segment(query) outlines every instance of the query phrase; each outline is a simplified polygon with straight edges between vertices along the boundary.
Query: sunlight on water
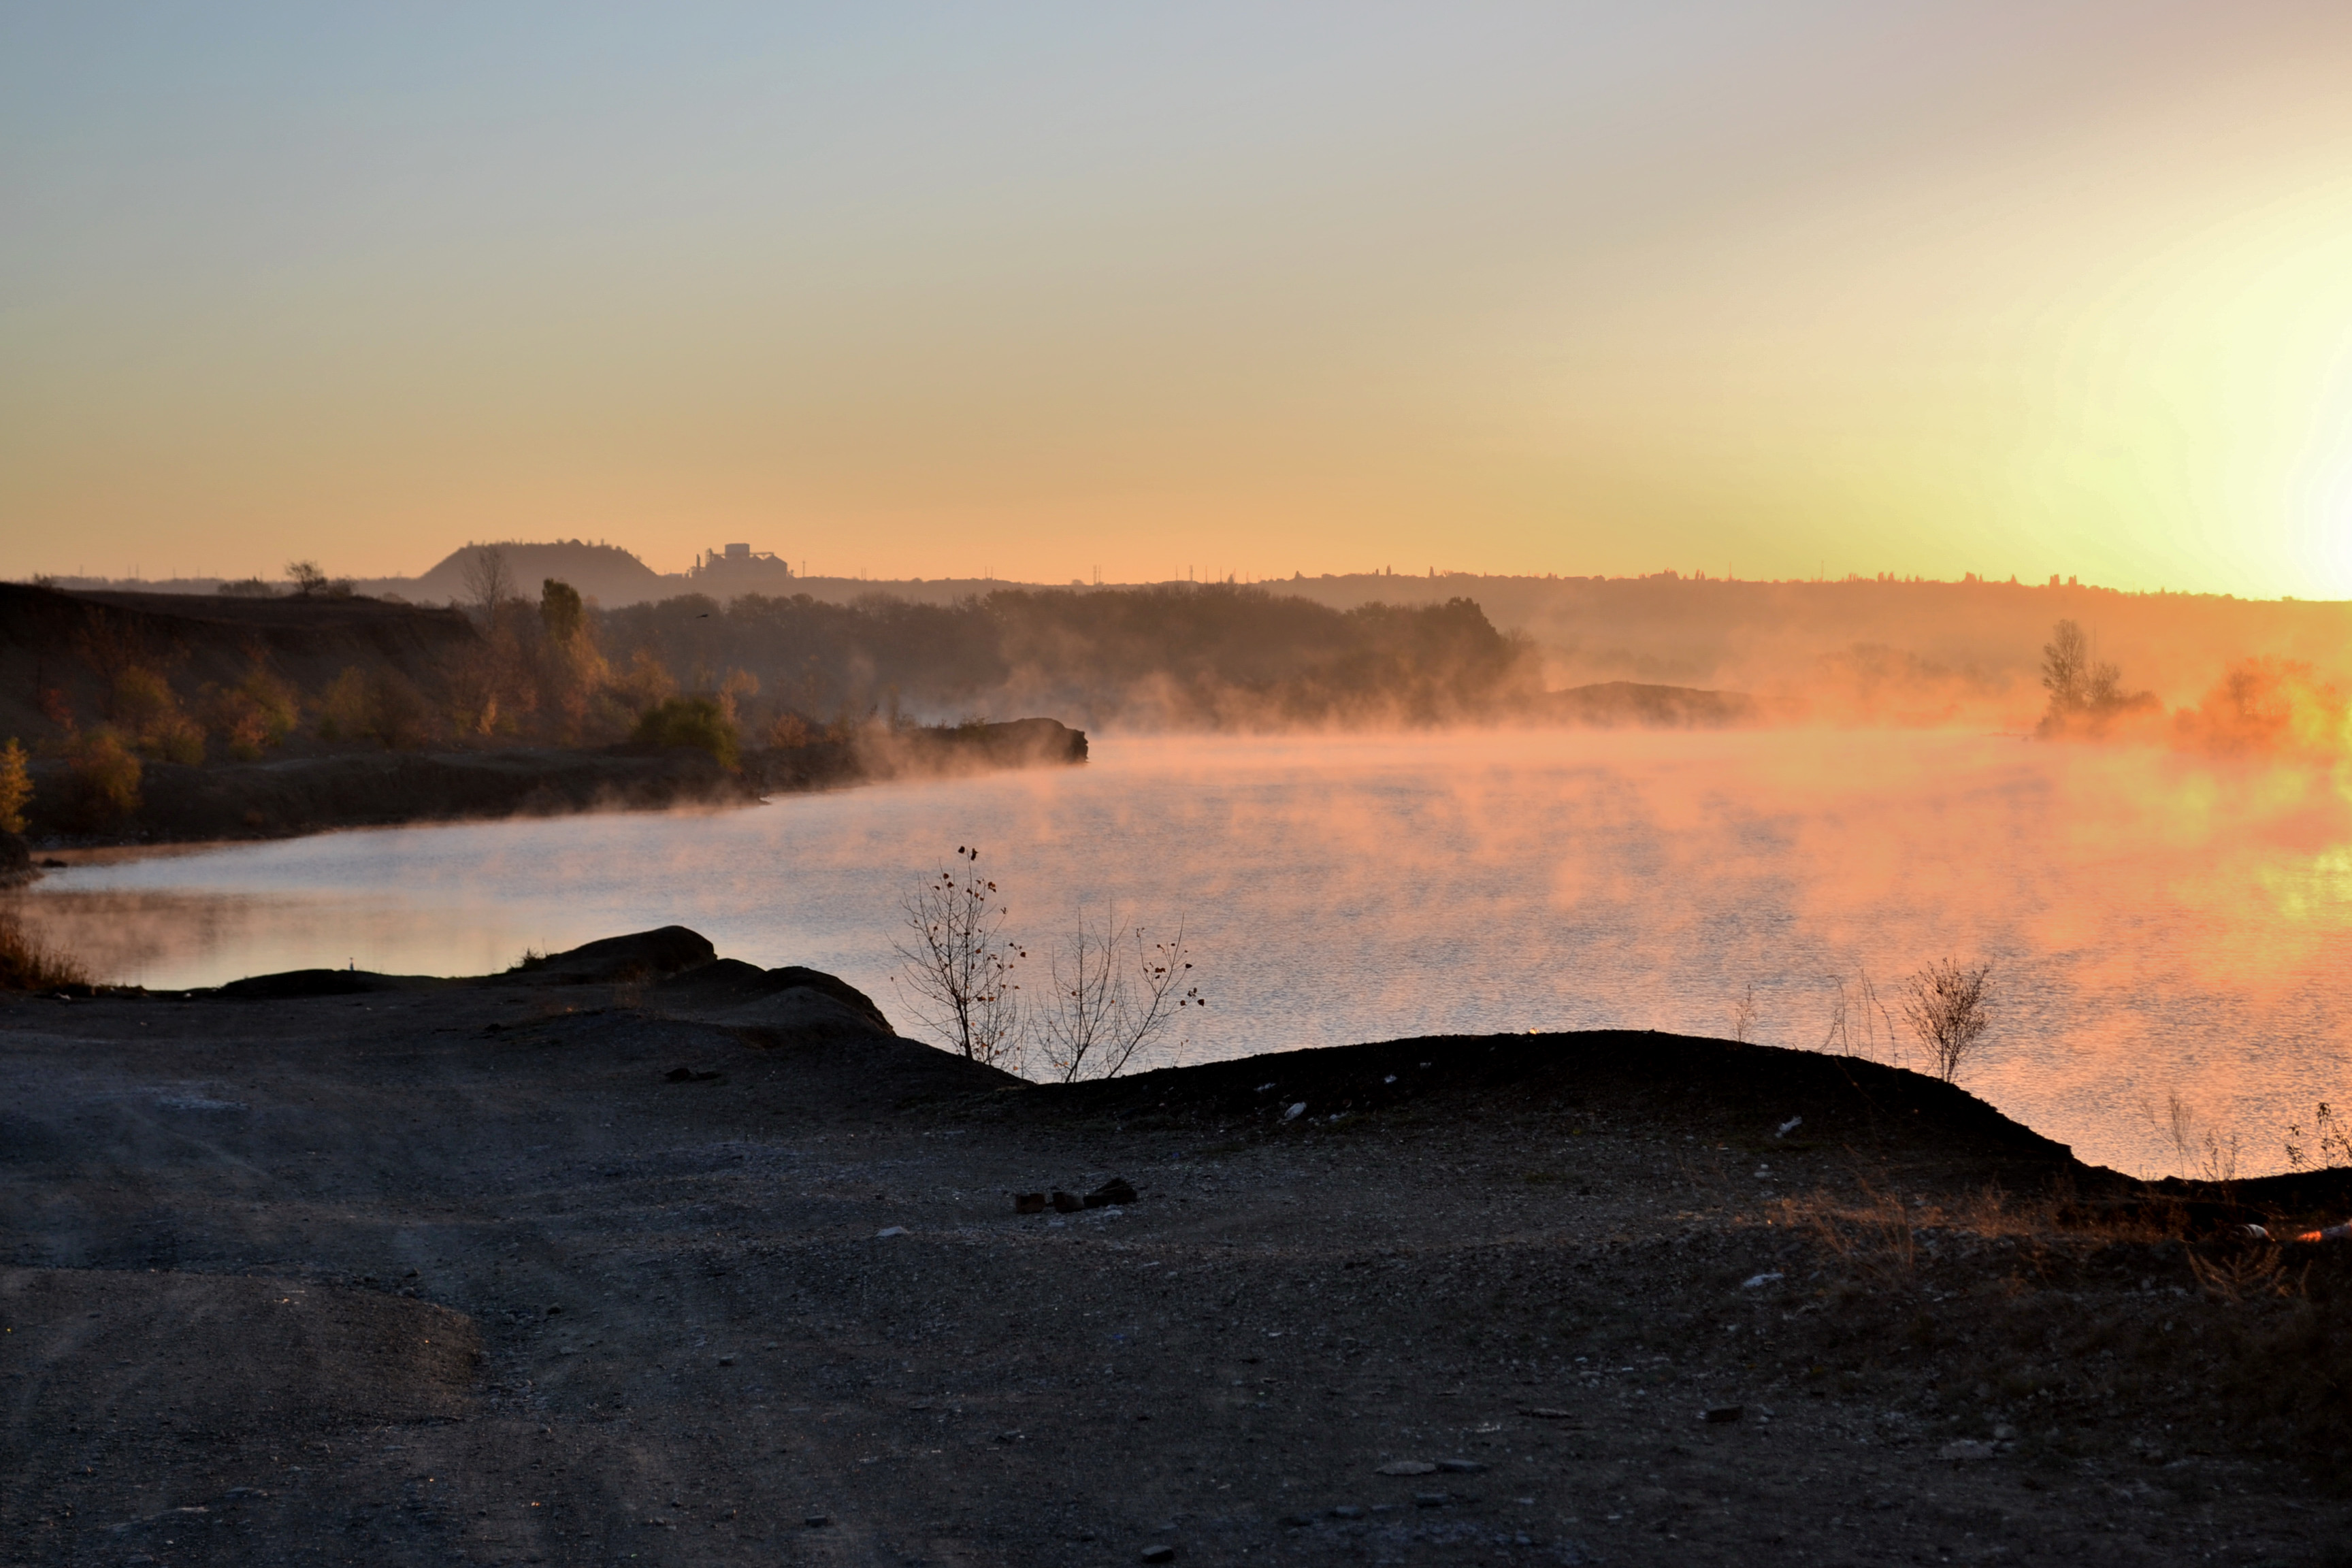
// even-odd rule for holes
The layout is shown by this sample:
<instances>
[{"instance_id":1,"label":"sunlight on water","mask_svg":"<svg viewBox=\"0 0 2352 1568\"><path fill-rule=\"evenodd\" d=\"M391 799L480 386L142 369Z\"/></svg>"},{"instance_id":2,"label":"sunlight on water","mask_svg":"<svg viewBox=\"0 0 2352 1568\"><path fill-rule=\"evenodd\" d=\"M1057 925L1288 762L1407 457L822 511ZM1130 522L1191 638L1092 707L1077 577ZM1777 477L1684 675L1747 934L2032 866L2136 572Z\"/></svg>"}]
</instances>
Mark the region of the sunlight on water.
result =
<instances>
[{"instance_id":1,"label":"sunlight on water","mask_svg":"<svg viewBox=\"0 0 2352 1568\"><path fill-rule=\"evenodd\" d=\"M977 842L1034 952L1085 899L1160 926L1184 916L1212 1003L1186 1059L1426 1033L1622 1026L1727 1035L1742 988L1756 986L1761 1041L1819 1047L1839 982L1868 973L1891 1007L1900 976L1944 954L1993 961L1998 1024L1968 1086L2090 1159L2154 1174L2181 1163L2154 1123L2176 1092L2210 1130L2242 1135L2247 1173L2276 1167L2283 1125L2346 1093L2346 939L2352 927L2352 803L2330 772L1977 736L1783 732L1688 735L1559 733L1328 740L1107 740L1087 768L803 796L726 814L604 816L356 833L123 861L54 874L22 901L40 925L114 976L162 988L311 964L459 974L501 967L521 953L667 922L694 926L731 957L834 970L904 1017L889 981L898 898L958 844Z\"/></svg>"}]
</instances>

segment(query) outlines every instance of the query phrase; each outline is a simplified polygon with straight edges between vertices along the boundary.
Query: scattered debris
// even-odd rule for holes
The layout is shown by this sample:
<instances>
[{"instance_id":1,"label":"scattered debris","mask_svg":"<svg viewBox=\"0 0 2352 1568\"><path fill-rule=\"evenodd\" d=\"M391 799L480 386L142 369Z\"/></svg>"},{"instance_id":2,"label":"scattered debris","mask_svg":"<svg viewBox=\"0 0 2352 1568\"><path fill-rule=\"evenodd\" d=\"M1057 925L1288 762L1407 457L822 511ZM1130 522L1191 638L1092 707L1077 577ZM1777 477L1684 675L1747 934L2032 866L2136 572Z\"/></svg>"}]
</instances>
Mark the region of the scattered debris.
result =
<instances>
[{"instance_id":1,"label":"scattered debris","mask_svg":"<svg viewBox=\"0 0 2352 1568\"><path fill-rule=\"evenodd\" d=\"M698 1071L687 1067L677 1067L664 1076L667 1082L677 1083L711 1081L718 1079L720 1075L717 1070Z\"/></svg>"},{"instance_id":2,"label":"scattered debris","mask_svg":"<svg viewBox=\"0 0 2352 1568\"><path fill-rule=\"evenodd\" d=\"M2292 1234L2287 1239L2301 1243L2317 1243L2338 1240L2352 1240L2352 1221L2319 1229ZM2243 1234L2250 1238L2268 1241L2273 1238L2269 1229L2262 1225L2249 1224L2243 1227Z\"/></svg>"},{"instance_id":3,"label":"scattered debris","mask_svg":"<svg viewBox=\"0 0 2352 1568\"><path fill-rule=\"evenodd\" d=\"M1423 1492L1414 1494L1413 1500L1416 1507L1426 1508L1442 1507L1451 1500L1451 1493L1441 1492Z\"/></svg>"},{"instance_id":4,"label":"scattered debris","mask_svg":"<svg viewBox=\"0 0 2352 1568\"><path fill-rule=\"evenodd\" d=\"M904 1226L892 1226L877 1232L877 1239L887 1239L906 1237L910 1233Z\"/></svg>"},{"instance_id":5,"label":"scattered debris","mask_svg":"<svg viewBox=\"0 0 2352 1568\"><path fill-rule=\"evenodd\" d=\"M1971 1439L1958 1439L1945 1444L1938 1451L1938 1458L1957 1463L1990 1459L1995 1457L1997 1450L1995 1444L1989 1441Z\"/></svg>"},{"instance_id":6,"label":"scattered debris","mask_svg":"<svg viewBox=\"0 0 2352 1568\"><path fill-rule=\"evenodd\" d=\"M1737 1404L1710 1407L1705 1410L1702 1418L1706 1423L1719 1424L1738 1422L1741 1419L1744 1407Z\"/></svg>"},{"instance_id":7,"label":"scattered debris","mask_svg":"<svg viewBox=\"0 0 2352 1568\"><path fill-rule=\"evenodd\" d=\"M1303 1115L1307 1110L1307 1101L1295 1102L1287 1108L1281 1118L1282 1122L1286 1123Z\"/></svg>"},{"instance_id":8,"label":"scattered debris","mask_svg":"<svg viewBox=\"0 0 2352 1568\"><path fill-rule=\"evenodd\" d=\"M831 1527L834 1521L830 1515L820 1513L808 1515L804 1519L804 1526L814 1529Z\"/></svg>"},{"instance_id":9,"label":"scattered debris","mask_svg":"<svg viewBox=\"0 0 2352 1568\"><path fill-rule=\"evenodd\" d=\"M1171 1563L1176 1555L1174 1546L1163 1543L1145 1547L1140 1553L1140 1561L1149 1563Z\"/></svg>"},{"instance_id":10,"label":"scattered debris","mask_svg":"<svg viewBox=\"0 0 2352 1568\"><path fill-rule=\"evenodd\" d=\"M1800 1114L1779 1125L1774 1135L1776 1139L1784 1139L1790 1132L1802 1125L1803 1118Z\"/></svg>"},{"instance_id":11,"label":"scattered debris","mask_svg":"<svg viewBox=\"0 0 2352 1568\"><path fill-rule=\"evenodd\" d=\"M1433 1463L1417 1460L1401 1459L1380 1466L1377 1473L1384 1476L1398 1477L1420 1476L1436 1473L1438 1467Z\"/></svg>"},{"instance_id":12,"label":"scattered debris","mask_svg":"<svg viewBox=\"0 0 2352 1568\"><path fill-rule=\"evenodd\" d=\"M1482 1462L1463 1458L1446 1458L1436 1461L1438 1470L1450 1473L1469 1474L1484 1471L1488 1467Z\"/></svg>"},{"instance_id":13,"label":"scattered debris","mask_svg":"<svg viewBox=\"0 0 2352 1568\"><path fill-rule=\"evenodd\" d=\"M1122 1178L1115 1177L1086 1195L1083 1201L1086 1207L1092 1208L1129 1204L1137 1201L1137 1190Z\"/></svg>"},{"instance_id":14,"label":"scattered debris","mask_svg":"<svg viewBox=\"0 0 2352 1568\"><path fill-rule=\"evenodd\" d=\"M1042 1192L1013 1194L1013 1205L1017 1215L1031 1215L1043 1213L1047 1205L1047 1194Z\"/></svg>"},{"instance_id":15,"label":"scattered debris","mask_svg":"<svg viewBox=\"0 0 2352 1568\"><path fill-rule=\"evenodd\" d=\"M1783 1271L1772 1270L1755 1275L1743 1281L1741 1289L1755 1289L1785 1279Z\"/></svg>"},{"instance_id":16,"label":"scattered debris","mask_svg":"<svg viewBox=\"0 0 2352 1568\"><path fill-rule=\"evenodd\" d=\"M1342 1520L1357 1520L1363 1517L1363 1510L1360 1507L1349 1505L1339 1505L1328 1510L1330 1517Z\"/></svg>"},{"instance_id":17,"label":"scattered debris","mask_svg":"<svg viewBox=\"0 0 2352 1568\"><path fill-rule=\"evenodd\" d=\"M1520 1407L1518 1414L1526 1416L1549 1420L1564 1420L1573 1418L1573 1412L1564 1408L1539 1406Z\"/></svg>"},{"instance_id":18,"label":"scattered debris","mask_svg":"<svg viewBox=\"0 0 2352 1568\"><path fill-rule=\"evenodd\" d=\"M1083 1198L1063 1191L1055 1190L1051 1194L1050 1200L1052 1206L1057 1213L1066 1214L1078 1212L1087 1206Z\"/></svg>"}]
</instances>

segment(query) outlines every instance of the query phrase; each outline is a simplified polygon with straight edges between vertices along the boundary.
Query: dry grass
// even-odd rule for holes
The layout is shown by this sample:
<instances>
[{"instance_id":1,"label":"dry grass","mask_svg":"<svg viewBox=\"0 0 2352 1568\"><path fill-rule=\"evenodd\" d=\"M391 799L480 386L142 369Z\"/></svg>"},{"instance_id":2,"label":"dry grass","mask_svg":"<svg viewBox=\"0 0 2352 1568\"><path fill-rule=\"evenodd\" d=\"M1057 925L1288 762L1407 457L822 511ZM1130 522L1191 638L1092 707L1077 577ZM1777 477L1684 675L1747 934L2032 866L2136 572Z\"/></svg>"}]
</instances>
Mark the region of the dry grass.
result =
<instances>
[{"instance_id":1,"label":"dry grass","mask_svg":"<svg viewBox=\"0 0 2352 1568\"><path fill-rule=\"evenodd\" d=\"M47 945L26 931L20 918L11 911L0 911L0 991L48 991L69 987L86 987L93 984L89 971L78 960Z\"/></svg>"},{"instance_id":2,"label":"dry grass","mask_svg":"<svg viewBox=\"0 0 2352 1568\"><path fill-rule=\"evenodd\" d=\"M2298 1274L2290 1275L2280 1246L2270 1244L2205 1257L2192 1251L2187 1258L2193 1276L2210 1299L2232 1304L2254 1300L2299 1297L2306 1293L2309 1271L2308 1265Z\"/></svg>"},{"instance_id":3,"label":"dry grass","mask_svg":"<svg viewBox=\"0 0 2352 1568\"><path fill-rule=\"evenodd\" d=\"M1939 1376L1937 1411L1963 1436L2006 1423L2059 1456L2133 1449L2176 1454L2189 1431L2294 1461L2333 1489L2352 1490L2352 1449L2341 1413L2352 1405L2352 1246L2271 1242L2158 1192L2099 1200L2063 1189L2024 1200L1992 1188L1933 1203L1904 1199L1883 1183L1785 1199L1777 1220L1812 1249L1822 1311L1792 1319L1790 1346L1821 1369L1840 1365L1896 1384L1924 1351Z\"/></svg>"}]
</instances>

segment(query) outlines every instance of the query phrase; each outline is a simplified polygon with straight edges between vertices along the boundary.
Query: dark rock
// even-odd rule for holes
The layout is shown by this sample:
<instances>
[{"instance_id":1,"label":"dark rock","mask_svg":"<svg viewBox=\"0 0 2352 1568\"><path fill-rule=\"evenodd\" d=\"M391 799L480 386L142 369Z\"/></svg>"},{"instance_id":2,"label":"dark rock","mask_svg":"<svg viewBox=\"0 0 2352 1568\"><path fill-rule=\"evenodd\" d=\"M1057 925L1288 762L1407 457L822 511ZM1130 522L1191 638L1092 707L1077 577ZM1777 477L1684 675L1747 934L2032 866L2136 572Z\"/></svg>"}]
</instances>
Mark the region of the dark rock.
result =
<instances>
[{"instance_id":1,"label":"dark rock","mask_svg":"<svg viewBox=\"0 0 2352 1568\"><path fill-rule=\"evenodd\" d=\"M1444 1506L1451 1500L1451 1494L1444 1492L1423 1492L1415 1494L1413 1500L1415 1506L1423 1508L1433 1508Z\"/></svg>"},{"instance_id":2,"label":"dark rock","mask_svg":"<svg viewBox=\"0 0 2352 1568\"><path fill-rule=\"evenodd\" d=\"M352 970L309 969L238 979L217 987L210 994L225 1000L257 1001L287 1000L421 989L443 984L429 977L395 976Z\"/></svg>"},{"instance_id":3,"label":"dark rock","mask_svg":"<svg viewBox=\"0 0 2352 1568\"><path fill-rule=\"evenodd\" d=\"M1123 1179L1115 1177L1084 1197L1084 1205L1088 1208L1132 1204L1137 1201L1136 1188Z\"/></svg>"},{"instance_id":4,"label":"dark rock","mask_svg":"<svg viewBox=\"0 0 2352 1568\"><path fill-rule=\"evenodd\" d=\"M1148 1564L1172 1562L1176 1553L1173 1546L1163 1543L1145 1547L1140 1553L1140 1560Z\"/></svg>"},{"instance_id":5,"label":"dark rock","mask_svg":"<svg viewBox=\"0 0 2352 1568\"><path fill-rule=\"evenodd\" d=\"M1448 1458L1436 1461L1438 1469L1444 1472L1467 1474L1484 1471L1487 1467L1482 1462L1460 1458Z\"/></svg>"},{"instance_id":6,"label":"dark rock","mask_svg":"<svg viewBox=\"0 0 2352 1568\"><path fill-rule=\"evenodd\" d=\"M718 1079L720 1075L717 1070L698 1071L687 1067L677 1067L665 1075L665 1081L671 1083L710 1081Z\"/></svg>"},{"instance_id":7,"label":"dark rock","mask_svg":"<svg viewBox=\"0 0 2352 1568\"><path fill-rule=\"evenodd\" d=\"M1744 1407L1736 1404L1707 1408L1703 1414L1704 1421L1714 1424L1732 1423L1740 1420Z\"/></svg>"},{"instance_id":8,"label":"dark rock","mask_svg":"<svg viewBox=\"0 0 2352 1568\"><path fill-rule=\"evenodd\" d=\"M657 980L716 962L716 951L707 939L683 926L675 925L600 940L564 952L526 960L496 979L503 983L538 984L578 984Z\"/></svg>"},{"instance_id":9,"label":"dark rock","mask_svg":"<svg viewBox=\"0 0 2352 1568\"><path fill-rule=\"evenodd\" d=\"M1540 1419L1561 1420L1572 1418L1572 1412L1563 1408L1538 1406L1520 1407L1518 1413L1523 1415Z\"/></svg>"},{"instance_id":10,"label":"dark rock","mask_svg":"<svg viewBox=\"0 0 2352 1568\"><path fill-rule=\"evenodd\" d=\"M721 958L681 971L658 983L647 998L667 1011L716 1015L716 1021L750 1023L761 1021L773 1010L757 1007L762 1002L790 1002L793 991L807 993L839 1005L853 1018L886 1035L892 1031L886 1016L869 996L835 975L796 964L768 970L735 960Z\"/></svg>"},{"instance_id":11,"label":"dark rock","mask_svg":"<svg viewBox=\"0 0 2352 1568\"><path fill-rule=\"evenodd\" d=\"M1016 1214L1030 1215L1043 1213L1047 1206L1047 1195L1042 1193L1013 1194L1013 1204Z\"/></svg>"},{"instance_id":12,"label":"dark rock","mask_svg":"<svg viewBox=\"0 0 2352 1568\"><path fill-rule=\"evenodd\" d=\"M831 1516L820 1513L808 1515L804 1519L804 1525L809 1528L827 1528L834 1522Z\"/></svg>"},{"instance_id":13,"label":"dark rock","mask_svg":"<svg viewBox=\"0 0 2352 1568\"><path fill-rule=\"evenodd\" d=\"M1058 1213L1066 1214L1077 1212L1087 1206L1081 1197L1057 1190L1051 1194L1050 1201L1053 1207Z\"/></svg>"}]
</instances>

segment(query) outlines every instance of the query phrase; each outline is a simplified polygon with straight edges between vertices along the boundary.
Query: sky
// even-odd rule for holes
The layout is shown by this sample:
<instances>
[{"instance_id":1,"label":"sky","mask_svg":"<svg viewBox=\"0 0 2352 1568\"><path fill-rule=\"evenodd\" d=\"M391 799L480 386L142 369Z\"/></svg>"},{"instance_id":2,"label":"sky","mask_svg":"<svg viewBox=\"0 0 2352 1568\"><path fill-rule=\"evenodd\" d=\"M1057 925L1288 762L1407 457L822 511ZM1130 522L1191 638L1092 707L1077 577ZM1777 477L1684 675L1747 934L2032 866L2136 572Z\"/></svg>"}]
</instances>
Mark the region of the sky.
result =
<instances>
[{"instance_id":1,"label":"sky","mask_svg":"<svg viewBox=\"0 0 2352 1568\"><path fill-rule=\"evenodd\" d=\"M2352 9L2339 4L1808 0L1520 5L257 5L0 4L0 574L273 574L297 555L352 576L415 573L471 540L608 538L667 572L737 540L827 574L1118 581L1373 570L1596 574L2021 575L2264 596L2352 597Z\"/></svg>"}]
</instances>

